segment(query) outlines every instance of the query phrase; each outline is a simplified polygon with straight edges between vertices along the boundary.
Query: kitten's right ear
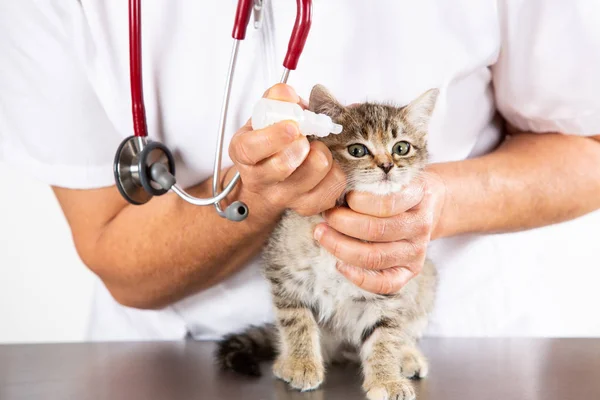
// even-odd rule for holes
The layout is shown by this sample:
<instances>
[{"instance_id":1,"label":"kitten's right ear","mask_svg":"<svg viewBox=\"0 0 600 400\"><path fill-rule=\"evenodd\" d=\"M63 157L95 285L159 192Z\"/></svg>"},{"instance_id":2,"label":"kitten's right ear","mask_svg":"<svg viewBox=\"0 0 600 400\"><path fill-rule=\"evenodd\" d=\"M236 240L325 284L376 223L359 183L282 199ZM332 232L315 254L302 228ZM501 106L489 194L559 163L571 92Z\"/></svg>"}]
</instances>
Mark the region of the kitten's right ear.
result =
<instances>
[{"instance_id":1,"label":"kitten's right ear","mask_svg":"<svg viewBox=\"0 0 600 400\"><path fill-rule=\"evenodd\" d=\"M334 118L340 115L344 111L344 106L338 102L336 98L322 85L316 84L311 91L309 101L309 110L316 113L328 115L330 117Z\"/></svg>"}]
</instances>

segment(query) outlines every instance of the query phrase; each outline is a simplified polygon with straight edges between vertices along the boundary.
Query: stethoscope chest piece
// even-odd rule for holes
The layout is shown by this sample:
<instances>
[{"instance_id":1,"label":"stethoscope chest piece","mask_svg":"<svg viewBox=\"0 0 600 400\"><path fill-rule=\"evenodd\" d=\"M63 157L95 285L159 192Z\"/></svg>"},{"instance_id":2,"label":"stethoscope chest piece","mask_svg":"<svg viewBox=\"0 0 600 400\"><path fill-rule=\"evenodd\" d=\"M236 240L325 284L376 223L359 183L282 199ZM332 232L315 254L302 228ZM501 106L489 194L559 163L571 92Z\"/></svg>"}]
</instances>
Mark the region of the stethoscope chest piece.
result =
<instances>
[{"instance_id":1,"label":"stethoscope chest piece","mask_svg":"<svg viewBox=\"0 0 600 400\"><path fill-rule=\"evenodd\" d=\"M146 143L146 138L132 136L125 139L118 148L115 156L114 165L114 173L116 185L120 193L129 203L137 205L145 204L154 196L162 195L168 191L153 180L151 168L156 168L160 166L164 166L164 170L168 171L170 176L175 176L175 165L173 157L167 147L158 142L154 142Z\"/></svg>"}]
</instances>

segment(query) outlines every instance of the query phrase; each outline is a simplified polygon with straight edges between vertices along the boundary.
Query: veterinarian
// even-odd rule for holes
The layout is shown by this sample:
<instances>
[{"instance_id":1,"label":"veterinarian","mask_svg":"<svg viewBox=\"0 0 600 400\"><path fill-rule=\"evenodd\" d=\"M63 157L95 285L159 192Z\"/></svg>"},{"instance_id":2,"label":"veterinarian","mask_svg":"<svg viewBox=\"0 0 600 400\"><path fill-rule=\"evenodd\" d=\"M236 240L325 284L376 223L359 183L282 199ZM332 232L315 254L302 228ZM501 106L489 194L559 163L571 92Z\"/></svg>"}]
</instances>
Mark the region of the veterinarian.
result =
<instances>
[{"instance_id":1,"label":"veterinarian","mask_svg":"<svg viewBox=\"0 0 600 400\"><path fill-rule=\"evenodd\" d=\"M295 13L295 1L266 1L261 30L250 29L240 52L230 110L223 172L227 183L238 169L243 181L226 201L243 200L252 210L247 220L238 224L220 218L212 207L192 207L170 192L142 206L130 206L115 189L112 165L116 147L132 132L129 89L127 11L125 2L100 0L47 2L0 0L0 144L4 159L52 187L68 221L80 259L98 277L89 331L89 340L210 339L272 318L268 284L260 275L260 249L284 209L290 208L304 214L324 213L327 223L315 229L315 240L340 259L339 272L367 291L386 293L397 290L420 271L426 252L440 270L439 299L427 334L437 336L600 336L600 320L594 315L600 296L597 288L600 181L600 26L594 17L600 10L594 1L446 0L403 2L315 1L312 29L297 71L292 74L288 86L276 85ZM144 1L144 92L150 137L167 144L176 156L178 182L196 196L211 196L211 174L222 88L229 58L234 1ZM441 91L430 127L430 173L398 195L383 197L353 193L348 196L349 207L330 210L345 178L324 146L298 136L296 125L281 123L254 135L246 123L254 104L261 96L301 103L315 83L321 83L346 104L371 100L405 104L421 92L434 87ZM47 269L61 260L49 260Z\"/></svg>"}]
</instances>

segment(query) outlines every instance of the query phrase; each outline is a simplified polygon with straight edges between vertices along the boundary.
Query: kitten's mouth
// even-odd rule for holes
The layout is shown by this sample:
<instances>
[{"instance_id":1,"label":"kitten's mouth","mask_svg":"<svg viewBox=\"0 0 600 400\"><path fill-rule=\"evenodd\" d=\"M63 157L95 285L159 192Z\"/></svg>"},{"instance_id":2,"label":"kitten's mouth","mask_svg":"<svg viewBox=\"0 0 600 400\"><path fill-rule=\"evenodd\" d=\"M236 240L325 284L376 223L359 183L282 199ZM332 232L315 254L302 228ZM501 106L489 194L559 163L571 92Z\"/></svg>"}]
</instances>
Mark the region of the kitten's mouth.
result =
<instances>
[{"instance_id":1,"label":"kitten's mouth","mask_svg":"<svg viewBox=\"0 0 600 400\"><path fill-rule=\"evenodd\" d=\"M384 173L383 173L381 177L380 182L394 182L394 180L390 174Z\"/></svg>"}]
</instances>

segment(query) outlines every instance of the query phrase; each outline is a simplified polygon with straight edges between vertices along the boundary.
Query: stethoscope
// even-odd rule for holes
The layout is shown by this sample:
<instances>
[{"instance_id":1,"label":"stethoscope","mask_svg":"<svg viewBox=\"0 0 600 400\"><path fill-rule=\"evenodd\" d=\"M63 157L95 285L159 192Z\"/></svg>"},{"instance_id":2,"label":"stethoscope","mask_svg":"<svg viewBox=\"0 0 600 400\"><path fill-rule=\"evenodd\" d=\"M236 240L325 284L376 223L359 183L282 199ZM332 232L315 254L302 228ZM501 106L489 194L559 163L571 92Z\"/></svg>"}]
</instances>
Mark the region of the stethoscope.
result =
<instances>
[{"instance_id":1,"label":"stethoscope","mask_svg":"<svg viewBox=\"0 0 600 400\"><path fill-rule=\"evenodd\" d=\"M219 122L219 133L216 148L212 182L213 198L197 198L190 195L176 184L174 157L168 148L160 142L148 140L143 92L141 56L141 0L129 0L129 38L131 94L134 135L125 139L118 148L114 162L114 172L117 189L129 203L136 205L146 204L153 196L160 196L171 190L184 200L198 206L214 205L219 215L231 221L242 221L248 216L249 210L246 204L240 201L233 201L224 211L219 204L233 189L241 177L238 171L232 179L221 192L219 182L226 120L230 97L231 88L240 42L245 39L247 27L253 9L255 18L255 28L259 27L264 0L238 0L232 35L234 39ZM286 84L290 71L296 68L310 29L312 14L312 0L297 0L297 11L295 23L290 39L286 56L283 63L284 71L281 82Z\"/></svg>"}]
</instances>

